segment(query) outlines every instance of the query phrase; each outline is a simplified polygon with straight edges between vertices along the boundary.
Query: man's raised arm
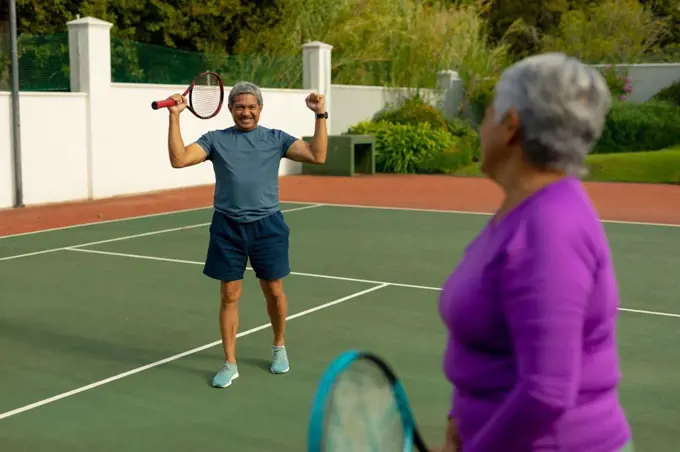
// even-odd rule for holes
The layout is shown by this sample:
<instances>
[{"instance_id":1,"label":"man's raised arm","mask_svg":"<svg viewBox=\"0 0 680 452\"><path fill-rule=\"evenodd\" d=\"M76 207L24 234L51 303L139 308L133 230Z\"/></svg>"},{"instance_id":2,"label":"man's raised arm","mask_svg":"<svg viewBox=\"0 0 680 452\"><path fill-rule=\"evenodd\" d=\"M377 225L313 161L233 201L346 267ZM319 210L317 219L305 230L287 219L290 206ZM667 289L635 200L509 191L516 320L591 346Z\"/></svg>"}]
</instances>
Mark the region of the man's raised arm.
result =
<instances>
[{"instance_id":1,"label":"man's raised arm","mask_svg":"<svg viewBox=\"0 0 680 452\"><path fill-rule=\"evenodd\" d=\"M203 148L199 143L193 143L185 147L180 130L180 117L181 113L187 106L186 98L178 94L171 96L177 102L176 106L169 107L169 119L168 146L170 163L173 168L182 168L198 164L206 160L210 150Z\"/></svg>"}]
</instances>

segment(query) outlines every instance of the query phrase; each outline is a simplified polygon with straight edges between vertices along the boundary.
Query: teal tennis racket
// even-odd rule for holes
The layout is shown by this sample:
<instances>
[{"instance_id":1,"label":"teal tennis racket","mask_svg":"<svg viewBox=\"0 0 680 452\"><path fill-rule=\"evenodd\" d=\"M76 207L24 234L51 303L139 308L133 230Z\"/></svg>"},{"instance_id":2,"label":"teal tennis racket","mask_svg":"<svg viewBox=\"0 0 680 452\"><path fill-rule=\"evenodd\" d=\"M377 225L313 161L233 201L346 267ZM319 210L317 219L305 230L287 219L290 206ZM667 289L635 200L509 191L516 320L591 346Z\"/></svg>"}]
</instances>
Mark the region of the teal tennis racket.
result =
<instances>
[{"instance_id":1,"label":"teal tennis racket","mask_svg":"<svg viewBox=\"0 0 680 452\"><path fill-rule=\"evenodd\" d=\"M392 369L383 359L373 353L358 351L349 351L342 354L332 361L321 378L312 406L308 434L308 452L411 452L415 450L419 452L429 452L415 423L408 399L401 383Z\"/></svg>"}]
</instances>

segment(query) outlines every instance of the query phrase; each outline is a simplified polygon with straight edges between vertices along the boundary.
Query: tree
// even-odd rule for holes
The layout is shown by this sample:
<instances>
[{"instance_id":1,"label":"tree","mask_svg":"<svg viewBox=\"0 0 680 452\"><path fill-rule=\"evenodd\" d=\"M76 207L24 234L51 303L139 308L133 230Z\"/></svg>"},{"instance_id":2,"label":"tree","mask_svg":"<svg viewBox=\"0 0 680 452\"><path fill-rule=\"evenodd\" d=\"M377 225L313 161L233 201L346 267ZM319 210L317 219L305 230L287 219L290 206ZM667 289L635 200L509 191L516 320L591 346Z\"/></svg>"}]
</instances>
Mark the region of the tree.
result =
<instances>
[{"instance_id":1,"label":"tree","mask_svg":"<svg viewBox=\"0 0 680 452\"><path fill-rule=\"evenodd\" d=\"M284 5L281 18L268 29L252 33L244 30L235 49L238 53L249 54L258 53L272 56L299 55L301 45L310 40L320 40L333 45L333 78L336 83L420 87L434 87L437 70L456 69L463 75L485 77L499 70L507 62L507 45L491 45L487 42L486 23L480 16L478 6L452 5L448 1L396 0L290 0Z\"/></svg>"},{"instance_id":2,"label":"tree","mask_svg":"<svg viewBox=\"0 0 680 452\"><path fill-rule=\"evenodd\" d=\"M667 60L677 61L680 56L680 3L676 0L640 0L641 4L650 8L656 17L665 19L668 25L668 32L659 40L659 47L661 48L662 60L665 52ZM672 56L675 52L675 58Z\"/></svg>"},{"instance_id":3,"label":"tree","mask_svg":"<svg viewBox=\"0 0 680 452\"><path fill-rule=\"evenodd\" d=\"M606 0L600 3L563 13L555 34L542 36L541 51L561 51L590 63L637 63L644 54L657 48L660 41L667 33L667 25L664 20L655 18L650 8L643 7L637 0Z\"/></svg>"},{"instance_id":4,"label":"tree","mask_svg":"<svg viewBox=\"0 0 680 452\"><path fill-rule=\"evenodd\" d=\"M490 30L489 37L495 41L503 39L510 44L513 55L519 57L536 52L539 46L541 35L550 33L556 28L562 14L567 11L575 0L483 0L485 18L489 21Z\"/></svg>"},{"instance_id":5,"label":"tree","mask_svg":"<svg viewBox=\"0 0 680 452\"><path fill-rule=\"evenodd\" d=\"M121 38L129 38L141 42L188 50L197 50L226 51L236 41L238 32L248 14L255 10L257 5L246 0L205 0L201 1L185 0L17 0L18 32L24 35L41 35L67 32L66 22L75 19L78 15L82 17L91 16L114 23L112 35Z\"/></svg>"}]
</instances>

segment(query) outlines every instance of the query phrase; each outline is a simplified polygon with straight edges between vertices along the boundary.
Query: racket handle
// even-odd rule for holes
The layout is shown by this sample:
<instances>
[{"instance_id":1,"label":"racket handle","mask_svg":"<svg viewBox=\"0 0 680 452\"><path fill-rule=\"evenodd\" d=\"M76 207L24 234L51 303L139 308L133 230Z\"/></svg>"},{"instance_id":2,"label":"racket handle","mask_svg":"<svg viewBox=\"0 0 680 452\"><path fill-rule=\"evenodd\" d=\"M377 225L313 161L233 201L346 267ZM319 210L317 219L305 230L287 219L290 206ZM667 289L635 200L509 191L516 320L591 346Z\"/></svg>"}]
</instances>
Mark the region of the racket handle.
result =
<instances>
[{"instance_id":1,"label":"racket handle","mask_svg":"<svg viewBox=\"0 0 680 452\"><path fill-rule=\"evenodd\" d=\"M174 101L172 98L160 101L153 101L151 105L152 109L157 110L161 108L164 108L176 105L175 99Z\"/></svg>"}]
</instances>

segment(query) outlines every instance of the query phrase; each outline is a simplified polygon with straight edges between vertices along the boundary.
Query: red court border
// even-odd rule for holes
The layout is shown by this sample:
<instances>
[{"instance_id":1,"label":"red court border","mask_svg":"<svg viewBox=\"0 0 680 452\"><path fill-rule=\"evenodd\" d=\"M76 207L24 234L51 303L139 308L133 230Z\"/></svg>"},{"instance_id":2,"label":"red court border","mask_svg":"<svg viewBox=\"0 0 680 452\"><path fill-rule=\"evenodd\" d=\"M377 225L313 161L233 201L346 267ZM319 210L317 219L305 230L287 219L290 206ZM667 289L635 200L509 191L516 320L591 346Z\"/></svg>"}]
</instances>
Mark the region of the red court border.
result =
<instances>
[{"instance_id":1,"label":"red court border","mask_svg":"<svg viewBox=\"0 0 680 452\"><path fill-rule=\"evenodd\" d=\"M501 202L501 191L488 179L429 175L407 175L379 174L371 176L341 177L297 175L280 177L280 197L283 202L308 202L423 209L451 210L488 213L493 211ZM0 210L0 236L23 233L96 222L211 206L214 185L209 185L122 197ZM680 225L680 186L670 185L585 182L584 185L602 219Z\"/></svg>"}]
</instances>

